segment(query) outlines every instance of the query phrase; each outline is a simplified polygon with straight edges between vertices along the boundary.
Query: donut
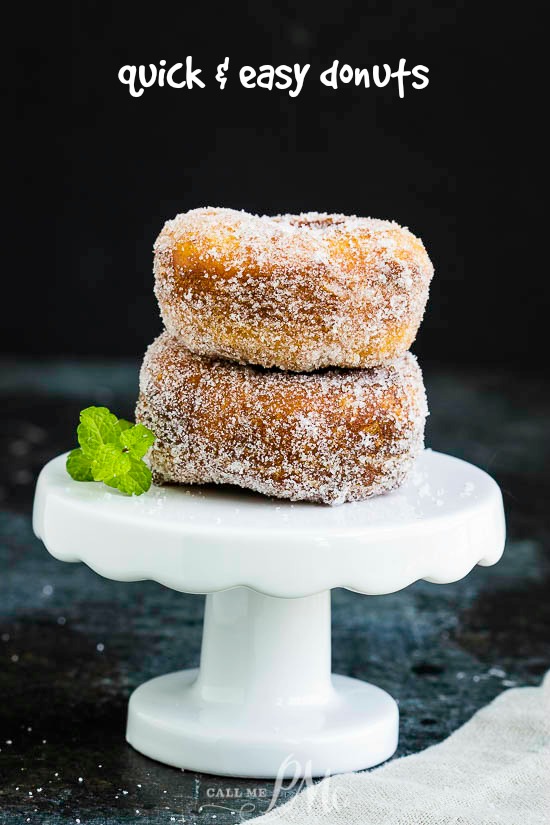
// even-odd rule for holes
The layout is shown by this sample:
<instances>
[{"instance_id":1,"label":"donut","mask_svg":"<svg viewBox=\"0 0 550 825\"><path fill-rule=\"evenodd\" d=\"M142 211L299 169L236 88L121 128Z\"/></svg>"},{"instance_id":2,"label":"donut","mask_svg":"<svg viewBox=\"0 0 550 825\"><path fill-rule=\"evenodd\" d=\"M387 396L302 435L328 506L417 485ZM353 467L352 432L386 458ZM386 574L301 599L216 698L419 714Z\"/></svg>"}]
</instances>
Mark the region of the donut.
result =
<instances>
[{"instance_id":1,"label":"donut","mask_svg":"<svg viewBox=\"0 0 550 825\"><path fill-rule=\"evenodd\" d=\"M407 351L414 339L425 309L433 267L420 239L394 222L365 218L313 213L297 215L257 216L230 209L200 208L177 216L166 223L155 243L155 290L166 329L193 353L293 371L308 371L332 366L365 367L381 365Z\"/></svg>"},{"instance_id":2,"label":"donut","mask_svg":"<svg viewBox=\"0 0 550 825\"><path fill-rule=\"evenodd\" d=\"M140 373L140 392L135 416L158 436L148 456L156 483L231 484L280 498L335 504L362 499L399 487L423 446L423 434L427 408L421 371L414 356L409 352L380 367L354 370L329 369L311 373L294 373L234 363L192 354L165 331L148 349Z\"/></svg>"}]
</instances>

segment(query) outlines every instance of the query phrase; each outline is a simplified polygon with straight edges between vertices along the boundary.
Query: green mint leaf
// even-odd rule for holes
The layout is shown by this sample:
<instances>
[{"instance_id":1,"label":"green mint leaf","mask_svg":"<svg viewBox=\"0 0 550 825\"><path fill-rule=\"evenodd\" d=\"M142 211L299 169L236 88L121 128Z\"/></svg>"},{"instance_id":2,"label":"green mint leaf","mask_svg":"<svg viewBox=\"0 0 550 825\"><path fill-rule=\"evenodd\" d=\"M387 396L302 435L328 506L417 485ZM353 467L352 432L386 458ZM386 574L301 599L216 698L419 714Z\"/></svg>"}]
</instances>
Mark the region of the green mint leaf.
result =
<instances>
[{"instance_id":1,"label":"green mint leaf","mask_svg":"<svg viewBox=\"0 0 550 825\"><path fill-rule=\"evenodd\" d=\"M91 464L91 468L94 480L107 482L107 480L115 479L126 474L130 468L130 456L114 444L106 444L99 447Z\"/></svg>"},{"instance_id":2,"label":"green mint leaf","mask_svg":"<svg viewBox=\"0 0 550 825\"><path fill-rule=\"evenodd\" d=\"M117 425L120 433L136 425L132 424L133 423L124 419L119 419Z\"/></svg>"},{"instance_id":3,"label":"green mint leaf","mask_svg":"<svg viewBox=\"0 0 550 825\"><path fill-rule=\"evenodd\" d=\"M130 468L125 474L105 481L109 486L116 487L118 490L126 495L139 495L148 491L151 485L152 478L150 469L143 461L126 454L130 462Z\"/></svg>"},{"instance_id":4,"label":"green mint leaf","mask_svg":"<svg viewBox=\"0 0 550 825\"><path fill-rule=\"evenodd\" d=\"M139 423L127 429L121 434L120 439L121 443L134 458L142 458L155 441L155 436L144 424Z\"/></svg>"},{"instance_id":5,"label":"green mint leaf","mask_svg":"<svg viewBox=\"0 0 550 825\"><path fill-rule=\"evenodd\" d=\"M98 481L117 489L126 495L140 495L150 488L152 480L150 468L141 460L155 440L154 434L142 424L135 425L130 421L119 419L105 407L91 406L81 411L77 434L80 447L69 454L66 464L67 471L72 478L79 481Z\"/></svg>"},{"instance_id":6,"label":"green mint leaf","mask_svg":"<svg viewBox=\"0 0 550 825\"><path fill-rule=\"evenodd\" d=\"M104 407L88 407L80 413L80 423L77 429L78 441L83 452L93 460L99 448L107 444L119 444L120 432L117 417Z\"/></svg>"},{"instance_id":7,"label":"green mint leaf","mask_svg":"<svg viewBox=\"0 0 550 825\"><path fill-rule=\"evenodd\" d=\"M91 463L89 458L85 456L81 449L73 449L67 457L66 468L68 473L75 481L92 481L94 480L91 469Z\"/></svg>"}]
</instances>

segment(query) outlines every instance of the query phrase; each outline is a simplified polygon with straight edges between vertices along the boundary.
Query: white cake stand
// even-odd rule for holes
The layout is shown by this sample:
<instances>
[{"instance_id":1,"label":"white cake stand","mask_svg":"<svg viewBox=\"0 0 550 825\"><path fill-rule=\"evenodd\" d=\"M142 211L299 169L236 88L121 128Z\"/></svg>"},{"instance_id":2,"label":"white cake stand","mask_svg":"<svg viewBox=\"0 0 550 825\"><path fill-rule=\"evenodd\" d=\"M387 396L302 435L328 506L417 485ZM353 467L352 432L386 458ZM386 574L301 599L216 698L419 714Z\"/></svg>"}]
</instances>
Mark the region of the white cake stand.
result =
<instances>
[{"instance_id":1,"label":"white cake stand","mask_svg":"<svg viewBox=\"0 0 550 825\"><path fill-rule=\"evenodd\" d=\"M52 555L63 561L83 561L102 576L121 581L152 579L174 590L207 594L200 668L160 676L136 688L129 702L127 740L141 753L168 764L197 771L244 777L316 776L371 767L391 757L398 743L398 708L393 698L378 687L342 675L331 675L330 588L345 587L368 595L394 592L421 578L441 584L462 578L477 564L493 565L503 553L505 530L501 493L496 483L480 469L449 456L426 450L406 486L391 494L334 508L270 499L235 489L189 487L153 488L141 497L127 498L101 484L73 482L65 472L65 455L52 460L42 471L37 484L33 528Z\"/></svg>"}]
</instances>

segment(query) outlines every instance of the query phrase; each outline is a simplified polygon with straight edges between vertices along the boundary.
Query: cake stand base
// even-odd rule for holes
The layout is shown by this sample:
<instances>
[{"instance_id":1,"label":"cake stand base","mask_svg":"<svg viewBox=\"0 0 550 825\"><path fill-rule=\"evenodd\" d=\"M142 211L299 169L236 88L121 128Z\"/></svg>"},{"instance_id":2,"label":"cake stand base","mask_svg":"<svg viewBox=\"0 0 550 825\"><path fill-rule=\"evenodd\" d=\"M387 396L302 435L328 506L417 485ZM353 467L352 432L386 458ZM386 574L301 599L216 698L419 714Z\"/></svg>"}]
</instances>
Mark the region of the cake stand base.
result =
<instances>
[{"instance_id":1,"label":"cake stand base","mask_svg":"<svg viewBox=\"0 0 550 825\"><path fill-rule=\"evenodd\" d=\"M143 754L177 767L215 774L262 778L318 776L372 767L393 755L398 742L398 711L396 703L384 690L352 678L330 675L330 591L297 599L272 598L244 587L207 595L200 669L183 671L156 678L140 686L129 699L127 741Z\"/></svg>"},{"instance_id":2,"label":"cake stand base","mask_svg":"<svg viewBox=\"0 0 550 825\"><path fill-rule=\"evenodd\" d=\"M398 739L398 711L396 702L389 694L377 687L345 676L332 676L333 693L324 705L300 707L256 708L240 714L235 708L202 701L195 688L198 670L187 670L158 677L140 686L131 697L128 715L127 740L136 750L149 757L170 765L195 771L228 776L281 779L321 776L371 767L388 759L396 750Z\"/></svg>"}]
</instances>

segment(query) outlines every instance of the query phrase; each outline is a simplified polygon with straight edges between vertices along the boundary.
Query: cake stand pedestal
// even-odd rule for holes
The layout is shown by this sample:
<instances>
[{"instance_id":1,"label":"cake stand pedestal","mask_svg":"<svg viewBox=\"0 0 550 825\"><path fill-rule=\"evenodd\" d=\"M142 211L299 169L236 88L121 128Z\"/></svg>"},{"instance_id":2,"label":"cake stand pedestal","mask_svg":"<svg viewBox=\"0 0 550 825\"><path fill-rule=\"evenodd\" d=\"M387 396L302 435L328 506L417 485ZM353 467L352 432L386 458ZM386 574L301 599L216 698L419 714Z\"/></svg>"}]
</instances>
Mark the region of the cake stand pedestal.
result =
<instances>
[{"instance_id":1,"label":"cake stand pedestal","mask_svg":"<svg viewBox=\"0 0 550 825\"><path fill-rule=\"evenodd\" d=\"M398 707L393 698L379 687L345 676L330 674L330 588L344 587L366 594L390 594L421 578L441 584L462 578L476 565L496 564L503 551L505 532L501 492L495 482L479 468L445 455L425 450L406 485L394 493L334 508L271 499L232 488L154 487L144 496L128 498L100 484L73 482L65 471L65 455L52 460L42 471L38 481L34 509L34 530L52 555L63 561L83 561L102 576L122 581L151 579L180 592L207 594L200 668L160 676L138 687L129 700L127 741L143 754L179 768L225 775L260 778L317 776L372 767L390 757L398 745Z\"/></svg>"}]
</instances>

